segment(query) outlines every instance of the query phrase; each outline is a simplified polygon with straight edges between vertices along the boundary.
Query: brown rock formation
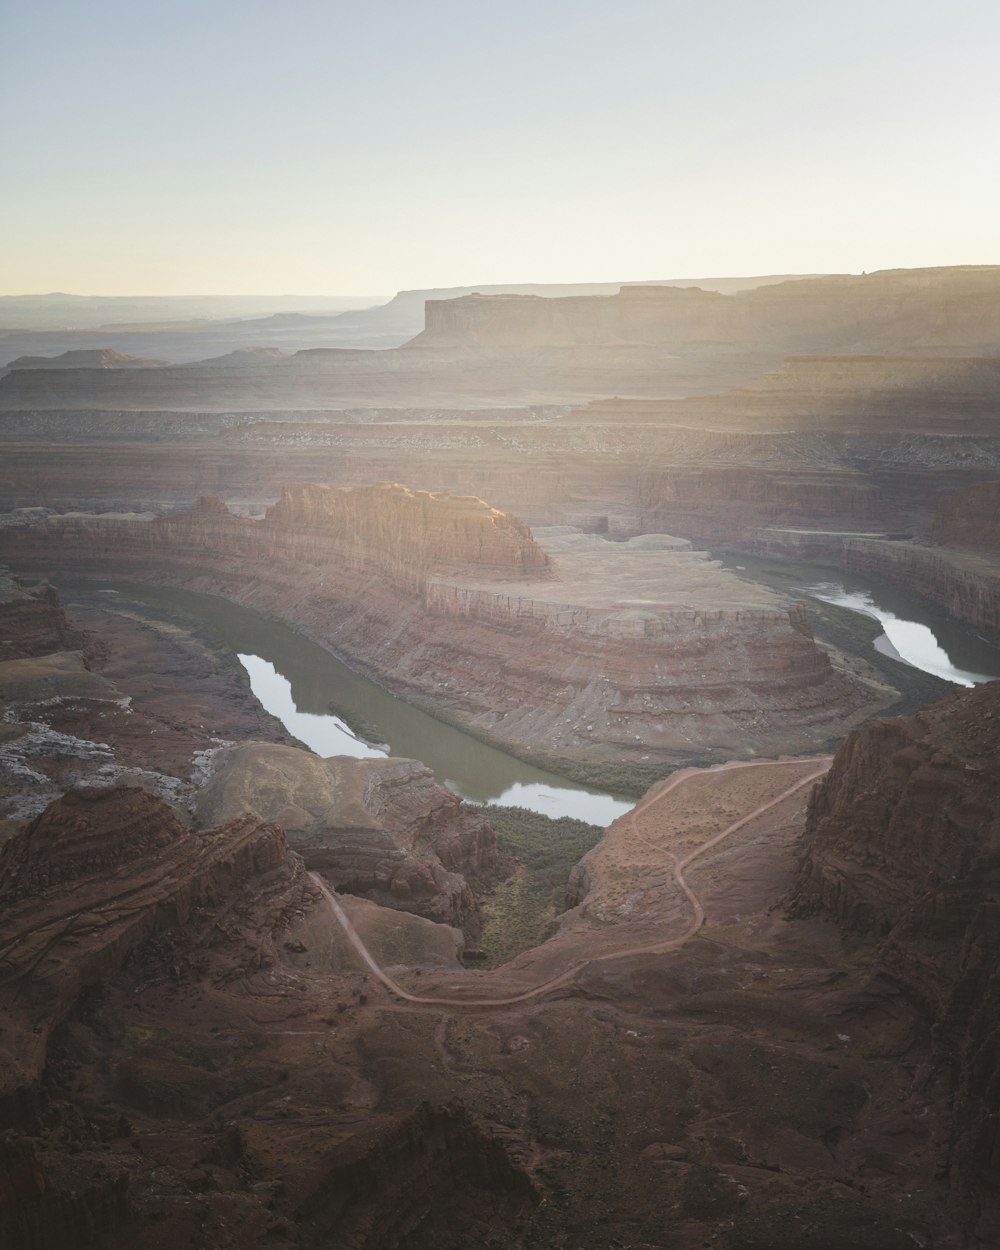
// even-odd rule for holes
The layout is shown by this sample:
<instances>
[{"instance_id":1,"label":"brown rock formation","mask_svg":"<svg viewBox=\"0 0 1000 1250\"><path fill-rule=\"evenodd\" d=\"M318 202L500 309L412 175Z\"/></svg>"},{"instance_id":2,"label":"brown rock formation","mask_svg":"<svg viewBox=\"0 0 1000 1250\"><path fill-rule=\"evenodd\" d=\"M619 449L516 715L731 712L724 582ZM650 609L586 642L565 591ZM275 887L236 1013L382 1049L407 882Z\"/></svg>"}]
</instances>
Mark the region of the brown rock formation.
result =
<instances>
[{"instance_id":1,"label":"brown rock formation","mask_svg":"<svg viewBox=\"0 0 1000 1250\"><path fill-rule=\"evenodd\" d=\"M305 350L288 357L245 353L235 362L226 358L155 369L17 369L0 379L1 408L220 409L328 408L337 405L490 405L500 402L570 402L614 394L636 396L699 393L746 381L792 352L907 352L917 354L991 354L995 349L1000 311L1000 268L962 267L797 280L729 294L670 286L625 286L615 295L547 299L528 295L468 295L458 299L427 302L426 329L405 346L376 352L343 348Z\"/></svg>"},{"instance_id":2,"label":"brown rock formation","mask_svg":"<svg viewBox=\"0 0 1000 1250\"><path fill-rule=\"evenodd\" d=\"M390 1244L459 1246L448 1231L519 1226L539 1200L533 1184L503 1136L459 1103L372 1108L355 1066L324 1050L317 1064L301 1066L298 1038L334 1037L332 1007L361 978L337 976L322 965L325 952L343 941L297 857L288 855L281 829L248 816L199 834L180 825L165 806L138 790L69 793L0 852L0 1098L6 1135L0 1146L0 1237L5 1250L54 1250L93 1244L170 1250L179 1244L249 1250L262 1244L336 1245L372 1250ZM300 1078L311 1109L309 1127L292 1116L288 1091ZM411 917L393 917L404 931L429 924Z\"/></svg>"},{"instance_id":3,"label":"brown rock formation","mask_svg":"<svg viewBox=\"0 0 1000 1250\"><path fill-rule=\"evenodd\" d=\"M22 558L122 574L212 591L279 614L395 690L447 707L466 724L521 749L531 747L564 760L643 756L683 760L708 752L807 750L823 743L872 699L835 672L815 644L802 611L722 570L686 543L660 535L615 544L593 536L555 532L546 539L552 561L522 524L475 499L449 500L386 486L343 492L315 486L290 489L261 522L204 510L152 520L72 516L17 533Z\"/></svg>"},{"instance_id":4,"label":"brown rock formation","mask_svg":"<svg viewBox=\"0 0 1000 1250\"><path fill-rule=\"evenodd\" d=\"M213 775L198 797L198 813L204 823L224 823L249 810L281 824L308 867L322 871L337 889L366 896L383 905L413 912L464 930L471 939L479 934L479 907L470 884L485 889L510 869L485 816L434 781L432 772L417 761L394 759L354 759L342 756L324 760L294 748L246 742L221 754Z\"/></svg>"},{"instance_id":5,"label":"brown rock formation","mask_svg":"<svg viewBox=\"0 0 1000 1250\"><path fill-rule=\"evenodd\" d=\"M69 643L67 622L54 589L45 583L31 587L7 575L7 570L0 566L0 662L46 655L66 648Z\"/></svg>"},{"instance_id":6,"label":"brown rock formation","mask_svg":"<svg viewBox=\"0 0 1000 1250\"><path fill-rule=\"evenodd\" d=\"M950 696L906 720L873 720L848 738L828 775L815 792L809 811L802 862L794 899L798 911L823 909L847 930L880 940L872 974L872 993L884 994L887 986L911 1003L929 1027L933 1067L916 1078L929 1084L934 1069L952 1084L956 1112L945 1166L956 1202L968 1205L975 1231L984 1246L1000 1237L1000 1188L994 1163L1000 1155L1000 1132L994 1112L1000 1086L1000 976L996 957L1000 949L1000 682Z\"/></svg>"},{"instance_id":7,"label":"brown rock formation","mask_svg":"<svg viewBox=\"0 0 1000 1250\"><path fill-rule=\"evenodd\" d=\"M426 412L420 421L362 422L360 412L268 413L26 411L9 414L2 425L8 474L0 480L0 503L133 510L186 506L198 494L212 494L259 510L290 481L309 479L350 485L399 478L432 492L476 493L536 524L581 523L623 534L659 529L704 543L734 543L748 527L782 525L850 531L924 533L938 497L985 479L995 480L1000 469L1000 371L992 358L800 357L740 390L685 400L600 400L558 419L511 410L507 419L474 420L474 413Z\"/></svg>"},{"instance_id":8,"label":"brown rock formation","mask_svg":"<svg viewBox=\"0 0 1000 1250\"><path fill-rule=\"evenodd\" d=\"M174 945L182 962L195 948L209 949L224 940L233 970L259 968L269 935L287 921L312 888L299 859L289 857L282 830L248 815L225 826L196 833L180 823L165 804L136 788L74 790L52 805L0 851L0 1001L9 1021L2 1041L7 1053L0 1080L0 1105L29 1092L40 1079L51 1029L70 1011L85 986L113 975L146 942Z\"/></svg>"}]
</instances>

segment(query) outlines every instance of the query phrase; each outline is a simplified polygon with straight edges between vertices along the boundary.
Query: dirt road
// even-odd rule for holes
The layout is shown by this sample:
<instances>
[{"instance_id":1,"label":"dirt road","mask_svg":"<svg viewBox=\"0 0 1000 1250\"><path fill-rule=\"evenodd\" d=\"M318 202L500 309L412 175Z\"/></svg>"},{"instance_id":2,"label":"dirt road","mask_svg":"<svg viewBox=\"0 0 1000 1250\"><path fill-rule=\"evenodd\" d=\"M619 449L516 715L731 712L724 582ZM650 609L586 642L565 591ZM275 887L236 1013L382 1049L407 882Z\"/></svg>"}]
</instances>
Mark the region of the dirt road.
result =
<instances>
[{"instance_id":1,"label":"dirt road","mask_svg":"<svg viewBox=\"0 0 1000 1250\"><path fill-rule=\"evenodd\" d=\"M714 835L679 859L672 855L674 879L693 909L691 920L682 934L659 943L647 944L594 956L581 960L560 974L515 995L490 998L452 998L415 995L401 986L382 969L363 942L335 895L317 873L310 874L329 903L335 917L365 966L390 993L405 1002L417 1006L484 1009L504 1007L532 1000L570 982L586 967L603 962L646 954L666 952L683 946L700 930L706 918L703 905L686 880L684 871L691 863L764 813L814 782L829 769L833 757L821 757L822 765L768 801ZM691 770L679 774L653 795L641 801L624 819L634 821L638 814L647 812L676 788L692 778L710 772L746 768L788 766L795 760L722 764L710 769Z\"/></svg>"}]
</instances>

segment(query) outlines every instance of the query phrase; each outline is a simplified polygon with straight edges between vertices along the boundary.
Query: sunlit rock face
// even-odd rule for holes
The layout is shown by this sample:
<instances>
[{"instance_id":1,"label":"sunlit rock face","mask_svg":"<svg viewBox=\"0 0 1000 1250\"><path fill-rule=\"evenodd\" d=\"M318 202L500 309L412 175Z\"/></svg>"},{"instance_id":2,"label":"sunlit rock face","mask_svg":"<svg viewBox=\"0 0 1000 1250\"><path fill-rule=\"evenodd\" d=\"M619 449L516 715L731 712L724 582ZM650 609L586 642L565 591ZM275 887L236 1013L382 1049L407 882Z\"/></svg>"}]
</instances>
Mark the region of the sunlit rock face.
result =
<instances>
[{"instance_id":1,"label":"sunlit rock face","mask_svg":"<svg viewBox=\"0 0 1000 1250\"><path fill-rule=\"evenodd\" d=\"M395 690L447 709L462 723L517 748L529 747L555 758L686 760L708 751L718 758L748 750L805 750L821 744L872 705L871 694L835 672L816 646L802 609L727 572L684 540L653 534L618 543L556 527L535 538L522 522L474 498L437 496L384 484L350 491L310 485L289 487L261 521L240 518L203 501L196 511L153 519L69 515L17 532L22 557L216 592L279 615Z\"/></svg>"}]
</instances>

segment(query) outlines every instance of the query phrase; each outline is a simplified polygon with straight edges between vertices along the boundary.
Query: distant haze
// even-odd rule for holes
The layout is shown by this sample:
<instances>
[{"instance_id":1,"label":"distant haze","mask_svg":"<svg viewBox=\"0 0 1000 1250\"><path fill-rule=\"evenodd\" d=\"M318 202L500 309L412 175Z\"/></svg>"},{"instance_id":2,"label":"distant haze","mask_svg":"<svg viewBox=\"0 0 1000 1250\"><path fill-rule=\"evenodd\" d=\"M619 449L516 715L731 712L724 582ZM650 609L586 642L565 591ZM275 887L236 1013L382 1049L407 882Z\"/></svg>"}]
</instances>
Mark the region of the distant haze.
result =
<instances>
[{"instance_id":1,"label":"distant haze","mask_svg":"<svg viewBox=\"0 0 1000 1250\"><path fill-rule=\"evenodd\" d=\"M993 0L846 0L834 5L788 0L544 0L511 0L489 5L460 0L377 0L348 4L333 0L213 0L93 0L11 1L4 12L2 261L0 293L60 291L94 294L339 294L479 283L607 281L673 275L826 272L1000 261L1000 173L996 134L1000 105L1000 9Z\"/></svg>"}]
</instances>

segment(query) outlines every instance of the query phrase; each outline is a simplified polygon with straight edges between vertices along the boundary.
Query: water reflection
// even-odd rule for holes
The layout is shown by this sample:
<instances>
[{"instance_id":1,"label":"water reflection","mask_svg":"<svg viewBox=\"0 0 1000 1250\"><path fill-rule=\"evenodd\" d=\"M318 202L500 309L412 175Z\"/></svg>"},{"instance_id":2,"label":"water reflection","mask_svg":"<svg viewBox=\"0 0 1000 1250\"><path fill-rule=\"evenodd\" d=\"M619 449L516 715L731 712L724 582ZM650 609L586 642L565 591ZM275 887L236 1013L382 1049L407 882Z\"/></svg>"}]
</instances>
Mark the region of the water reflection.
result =
<instances>
[{"instance_id":1,"label":"water reflection","mask_svg":"<svg viewBox=\"0 0 1000 1250\"><path fill-rule=\"evenodd\" d=\"M103 582L102 586L168 612L176 609L193 618L241 658L256 697L296 737L320 755L344 754L366 759L386 754L420 760L432 769L437 779L472 801L523 806L550 816L568 815L604 826L632 807L633 803L609 794L586 789L566 779L523 762L431 717L353 670L285 624L220 598L197 592L123 582ZM366 742L352 732L347 722L364 725Z\"/></svg>"},{"instance_id":2,"label":"water reflection","mask_svg":"<svg viewBox=\"0 0 1000 1250\"><path fill-rule=\"evenodd\" d=\"M968 687L993 680L1000 675L1000 665L991 665L993 671L989 673L968 670L958 666L932 629L922 622L904 618L877 602L872 592L827 582L803 588L806 593L821 601L847 608L878 620L885 631L874 642L874 646L883 654L957 685Z\"/></svg>"},{"instance_id":3,"label":"water reflection","mask_svg":"<svg viewBox=\"0 0 1000 1250\"><path fill-rule=\"evenodd\" d=\"M302 710L290 681L270 662L257 655L237 653L248 674L252 690L265 709L278 718L291 733L320 756L347 755L357 758L372 758L406 754L427 762L448 755L448 745L463 747L443 765L444 773L435 768L437 778L463 797L474 801L524 807L552 817L569 816L605 827L633 805L607 794L585 790L513 759L409 707L379 689L379 693L397 706L387 708L380 700L378 729L387 729L388 744L377 746L360 739L336 712L320 713ZM384 719L386 711L396 712L404 709L428 721L420 754L397 748L395 726ZM455 763L465 764L463 774L453 771ZM318 648L328 662L338 664L332 656ZM409 726L404 723L402 730L404 737ZM370 716L370 706L363 713ZM437 741L442 734L446 742Z\"/></svg>"},{"instance_id":4,"label":"water reflection","mask_svg":"<svg viewBox=\"0 0 1000 1250\"><path fill-rule=\"evenodd\" d=\"M258 656L239 653L238 657L248 674L252 690L265 709L280 720L288 731L321 757L344 755L360 758L385 757L388 751L365 742L354 734L346 723L334 714L320 714L299 710L293 698L291 682L277 671L274 665Z\"/></svg>"}]
</instances>

